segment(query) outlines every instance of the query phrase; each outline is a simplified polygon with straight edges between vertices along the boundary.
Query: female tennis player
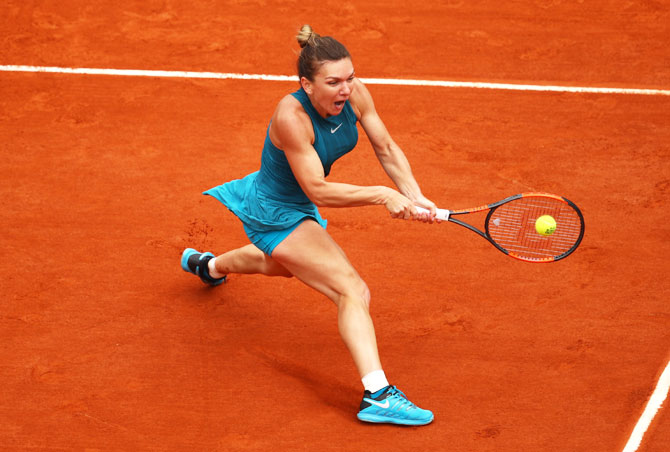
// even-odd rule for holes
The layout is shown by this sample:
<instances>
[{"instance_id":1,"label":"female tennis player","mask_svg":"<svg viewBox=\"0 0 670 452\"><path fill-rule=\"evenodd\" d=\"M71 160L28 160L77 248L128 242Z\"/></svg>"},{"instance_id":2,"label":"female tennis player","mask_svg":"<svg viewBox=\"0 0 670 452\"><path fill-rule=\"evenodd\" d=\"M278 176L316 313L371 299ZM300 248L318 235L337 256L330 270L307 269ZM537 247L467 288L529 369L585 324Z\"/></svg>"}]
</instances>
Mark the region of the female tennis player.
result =
<instances>
[{"instance_id":1,"label":"female tennis player","mask_svg":"<svg viewBox=\"0 0 670 452\"><path fill-rule=\"evenodd\" d=\"M422 194L404 154L391 137L375 109L371 95L362 82L356 78L350 54L343 45L331 37L315 34L309 25L304 25L296 37L302 49L298 61L300 88L280 101L270 121L262 153L260 170L209 190L204 193L218 199L241 220L251 244L227 252L217 257L188 248L182 253L181 264L183 269L198 276L205 284L218 285L225 281L226 275L234 273L295 277L332 300L337 305L339 331L362 378L364 393L358 416L361 421L410 425L424 425L433 421L433 413L415 406L397 387L389 385L379 358L374 327L369 312L370 294L368 288L339 246L326 231L326 223L316 206L345 207L384 205L392 217L433 222L436 206ZM333 162L354 148L358 140L357 121L361 124L383 168L396 186L397 190L384 186L362 186L326 181ZM429 212L418 213L415 206L425 207Z\"/></svg>"}]
</instances>

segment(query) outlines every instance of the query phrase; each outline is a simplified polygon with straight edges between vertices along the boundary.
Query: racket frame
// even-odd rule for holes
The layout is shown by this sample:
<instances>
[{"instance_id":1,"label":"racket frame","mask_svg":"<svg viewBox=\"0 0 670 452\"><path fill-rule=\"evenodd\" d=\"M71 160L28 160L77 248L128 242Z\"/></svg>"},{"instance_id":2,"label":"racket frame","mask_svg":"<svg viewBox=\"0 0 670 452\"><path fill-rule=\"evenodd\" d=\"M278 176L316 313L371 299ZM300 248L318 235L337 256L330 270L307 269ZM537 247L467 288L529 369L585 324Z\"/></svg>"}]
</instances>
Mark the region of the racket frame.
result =
<instances>
[{"instance_id":1,"label":"racket frame","mask_svg":"<svg viewBox=\"0 0 670 452\"><path fill-rule=\"evenodd\" d=\"M540 192L527 192L508 197L494 203L466 209L458 210L437 209L437 213L436 218L452 222L468 229L476 233L488 241L499 250L505 254L516 259L526 262L543 263L553 262L565 258L577 248L583 239L585 229L583 216L579 208L572 202L564 197L548 193ZM504 248L491 238L489 231L489 222L491 217L497 208L505 204L515 200L529 197L538 197L551 198L567 204L578 214L580 221L580 235L572 247L559 255L545 258L526 258ZM458 219L453 216L480 212L488 209L489 211L485 220L485 232L472 225ZM421 212L425 212L428 210L421 208L416 208Z\"/></svg>"}]
</instances>

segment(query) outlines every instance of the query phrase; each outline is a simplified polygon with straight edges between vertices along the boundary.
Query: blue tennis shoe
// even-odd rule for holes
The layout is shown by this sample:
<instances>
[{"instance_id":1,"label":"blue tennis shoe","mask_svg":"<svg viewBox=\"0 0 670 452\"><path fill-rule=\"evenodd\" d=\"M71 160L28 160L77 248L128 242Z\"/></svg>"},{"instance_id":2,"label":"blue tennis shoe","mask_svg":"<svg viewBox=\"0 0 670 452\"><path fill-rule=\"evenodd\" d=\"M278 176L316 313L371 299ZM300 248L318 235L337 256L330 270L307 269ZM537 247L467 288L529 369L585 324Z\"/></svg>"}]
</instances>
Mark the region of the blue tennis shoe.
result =
<instances>
[{"instance_id":1,"label":"blue tennis shoe","mask_svg":"<svg viewBox=\"0 0 670 452\"><path fill-rule=\"evenodd\" d=\"M430 424L435 417L431 411L422 409L413 404L405 395L402 391L398 390L395 386L387 386L387 387L373 394L366 390L363 397L357 417L360 421L375 423L387 423L405 425L412 425L416 426Z\"/></svg>"},{"instance_id":2,"label":"blue tennis shoe","mask_svg":"<svg viewBox=\"0 0 670 452\"><path fill-rule=\"evenodd\" d=\"M210 276L208 268L208 262L215 257L211 252L201 253L196 250L191 248L188 248L183 251L181 259L181 268L185 271L193 274L199 277L204 283L212 286L216 286L226 281L226 276L219 278L214 278Z\"/></svg>"}]
</instances>

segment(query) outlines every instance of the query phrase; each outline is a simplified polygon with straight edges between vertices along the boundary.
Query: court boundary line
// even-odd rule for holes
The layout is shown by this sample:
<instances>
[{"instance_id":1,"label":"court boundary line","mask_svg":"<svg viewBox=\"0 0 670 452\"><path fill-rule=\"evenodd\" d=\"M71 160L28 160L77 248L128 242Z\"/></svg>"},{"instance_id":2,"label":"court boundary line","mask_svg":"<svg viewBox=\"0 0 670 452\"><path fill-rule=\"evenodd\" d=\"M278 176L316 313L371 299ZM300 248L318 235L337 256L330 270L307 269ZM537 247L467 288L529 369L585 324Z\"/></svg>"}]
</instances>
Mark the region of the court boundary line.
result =
<instances>
[{"instance_id":1,"label":"court boundary line","mask_svg":"<svg viewBox=\"0 0 670 452\"><path fill-rule=\"evenodd\" d=\"M634 452L638 449L647 430L666 399L670 390L670 360L661 375L654 391L648 401L644 410L632 432L626 445L622 452Z\"/></svg>"},{"instance_id":2,"label":"court boundary line","mask_svg":"<svg viewBox=\"0 0 670 452\"><path fill-rule=\"evenodd\" d=\"M503 90L549 92L578 93L613 94L661 96L670 96L670 89L649 89L605 87L591 87L498 83L431 80L384 78L360 78L365 84L416 86ZM208 72L122 69L84 68L75 68L44 66L10 65L0 65L0 72L18 72L96 75L179 78L202 79L219 79L279 81L299 81L297 76L259 74L228 73Z\"/></svg>"}]
</instances>

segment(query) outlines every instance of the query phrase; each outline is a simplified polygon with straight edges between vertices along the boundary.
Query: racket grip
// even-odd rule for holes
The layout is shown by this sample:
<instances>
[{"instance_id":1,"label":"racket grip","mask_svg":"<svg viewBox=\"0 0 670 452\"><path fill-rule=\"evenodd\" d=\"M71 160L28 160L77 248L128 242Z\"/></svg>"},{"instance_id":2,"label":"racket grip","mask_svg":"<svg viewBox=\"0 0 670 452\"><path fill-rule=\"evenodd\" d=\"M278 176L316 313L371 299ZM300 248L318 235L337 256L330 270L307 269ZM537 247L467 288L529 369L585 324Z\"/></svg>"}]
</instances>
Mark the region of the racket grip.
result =
<instances>
[{"instance_id":1,"label":"racket grip","mask_svg":"<svg viewBox=\"0 0 670 452\"><path fill-rule=\"evenodd\" d=\"M446 209L440 209L438 208L436 212L436 218L440 220L446 221L448 220L450 215L450 211ZM416 210L420 213L427 213L431 212L429 210L422 207L416 206L415 205Z\"/></svg>"}]
</instances>

